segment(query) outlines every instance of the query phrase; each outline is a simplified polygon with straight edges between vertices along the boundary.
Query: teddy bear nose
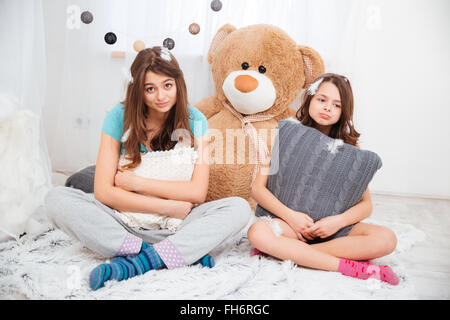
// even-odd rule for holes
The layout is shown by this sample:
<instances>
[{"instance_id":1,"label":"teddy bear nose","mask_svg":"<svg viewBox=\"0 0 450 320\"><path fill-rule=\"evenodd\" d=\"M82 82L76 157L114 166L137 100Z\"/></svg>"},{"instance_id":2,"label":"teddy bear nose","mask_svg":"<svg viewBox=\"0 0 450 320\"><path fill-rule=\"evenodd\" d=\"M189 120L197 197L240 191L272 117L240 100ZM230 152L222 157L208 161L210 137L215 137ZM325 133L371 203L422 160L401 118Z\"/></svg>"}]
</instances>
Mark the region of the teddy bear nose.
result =
<instances>
[{"instance_id":1,"label":"teddy bear nose","mask_svg":"<svg viewBox=\"0 0 450 320\"><path fill-rule=\"evenodd\" d=\"M254 90L258 87L258 83L257 79L253 78L252 76L246 75L239 75L239 76L235 78L235 88L244 93L246 93L250 92Z\"/></svg>"}]
</instances>

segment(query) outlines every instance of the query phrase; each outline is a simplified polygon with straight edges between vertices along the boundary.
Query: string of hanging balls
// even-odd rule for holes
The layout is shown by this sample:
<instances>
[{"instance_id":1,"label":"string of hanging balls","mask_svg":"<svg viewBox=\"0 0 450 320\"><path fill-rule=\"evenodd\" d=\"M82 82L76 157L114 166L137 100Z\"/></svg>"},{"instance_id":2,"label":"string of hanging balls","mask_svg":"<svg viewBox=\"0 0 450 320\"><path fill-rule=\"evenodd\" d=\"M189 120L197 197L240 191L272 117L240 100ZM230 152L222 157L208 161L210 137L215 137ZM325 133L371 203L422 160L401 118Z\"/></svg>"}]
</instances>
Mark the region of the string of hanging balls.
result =
<instances>
[{"instance_id":1,"label":"string of hanging balls","mask_svg":"<svg viewBox=\"0 0 450 320\"><path fill-rule=\"evenodd\" d=\"M94 18L91 12L87 11L81 12L81 21L86 24L91 24ZM117 40L117 35L113 32L107 32L104 37L104 41L109 45L113 45ZM133 43L133 47L136 52L142 51L146 47L145 43L141 40L137 40ZM213 0L210 4L211 9L216 12L221 10L222 6L222 2L219 0ZM171 38L166 38L163 42L163 46L170 50L172 50L175 46L175 41ZM196 35L200 32L200 28L199 24L195 23L190 24L188 29L191 34Z\"/></svg>"}]
</instances>

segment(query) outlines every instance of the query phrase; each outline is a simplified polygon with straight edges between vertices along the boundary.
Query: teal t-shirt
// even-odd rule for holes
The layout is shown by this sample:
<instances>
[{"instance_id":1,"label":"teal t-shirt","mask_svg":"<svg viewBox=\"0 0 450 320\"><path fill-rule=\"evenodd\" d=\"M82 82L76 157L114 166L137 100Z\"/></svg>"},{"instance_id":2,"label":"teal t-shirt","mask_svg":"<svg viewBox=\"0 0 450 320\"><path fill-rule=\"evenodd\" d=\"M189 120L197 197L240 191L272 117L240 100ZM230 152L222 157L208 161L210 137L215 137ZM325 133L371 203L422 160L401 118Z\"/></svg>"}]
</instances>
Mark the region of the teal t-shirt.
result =
<instances>
[{"instance_id":1,"label":"teal t-shirt","mask_svg":"<svg viewBox=\"0 0 450 320\"><path fill-rule=\"evenodd\" d=\"M109 135L116 140L121 143L121 153L125 152L121 140L123 133L124 111L124 104L118 104L109 111L105 117L102 128L102 131ZM197 109L188 105L189 117L189 122L190 128L195 138L203 137L208 131L208 123L206 117ZM149 151L142 143L140 153L149 152Z\"/></svg>"}]
</instances>

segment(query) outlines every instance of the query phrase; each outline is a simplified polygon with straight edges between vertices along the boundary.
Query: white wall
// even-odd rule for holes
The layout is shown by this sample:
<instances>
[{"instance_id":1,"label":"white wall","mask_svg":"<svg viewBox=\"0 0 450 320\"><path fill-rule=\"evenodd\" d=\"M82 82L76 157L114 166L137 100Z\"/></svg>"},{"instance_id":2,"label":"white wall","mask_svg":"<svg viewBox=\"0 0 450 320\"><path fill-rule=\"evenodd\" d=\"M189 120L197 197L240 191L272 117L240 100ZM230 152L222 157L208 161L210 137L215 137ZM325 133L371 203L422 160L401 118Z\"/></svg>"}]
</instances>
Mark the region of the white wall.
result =
<instances>
[{"instance_id":1,"label":"white wall","mask_svg":"<svg viewBox=\"0 0 450 320\"><path fill-rule=\"evenodd\" d=\"M277 17L284 13L282 24L269 12L260 11L261 17L250 16L246 19L239 1L223 1L225 7L203 28L211 28L211 36L220 25L229 22L239 27L254 23L273 23L284 29L300 44L310 45L321 53L325 60L327 71L341 73L350 77L355 95L355 125L361 136L361 147L377 152L383 160L383 166L370 185L372 192L433 197L450 198L450 149L448 140L450 136L450 104L447 95L450 91L450 82L446 79L450 73L450 15L450 2L446 0L399 0L393 1L377 0L354 0L339 1L339 6L331 7L333 0L303 1L305 10L280 11L284 2L279 4ZM55 170L69 169L67 165L75 153L83 156L69 168L77 169L95 161L95 157L100 135L91 135L92 127L99 132L105 111L123 96L123 87L121 69L123 62L111 59L105 52L98 52L88 48L92 42L86 41L86 25L82 26L75 37L64 28L67 6L75 2L85 8L94 5L86 1L64 1L44 0L47 59L47 96L44 111L49 152ZM198 56L182 56L182 49L175 55L180 58L191 93L192 103L213 93L212 85L197 87L198 77L211 79L205 72L204 57ZM67 107L73 109L80 105L80 113L65 121L55 122L54 112L65 112L60 107L65 100L61 93L61 81L73 81L72 96L80 91L80 101L66 101ZM68 60L77 64L78 73L61 75ZM85 53L97 61L94 72L88 70L82 57ZM75 136L78 140L70 141L74 149L67 149L67 140L62 140L60 135ZM261 1L246 2L245 8L247 16L252 11L251 3L265 3ZM307 27L300 30L299 18L308 20ZM69 41L78 41L76 46L70 45L71 50L67 51ZM103 17L97 12L94 18L98 23ZM91 72L89 80L84 78L82 72ZM86 91L91 93L87 102ZM343 10L340 6L345 6L351 10ZM82 126L91 126L90 131ZM96 107L86 108L86 104Z\"/></svg>"},{"instance_id":2,"label":"white wall","mask_svg":"<svg viewBox=\"0 0 450 320\"><path fill-rule=\"evenodd\" d=\"M354 92L356 99L355 122L361 134L361 147L376 151L383 159L383 166L372 182L371 187L373 192L450 198L450 108L450 82L448 78L450 74L450 2L445 0L424 1L420 0L400 0L395 1L372 1L362 18L351 26L364 31L351 43L347 43L351 50L343 50L348 53L347 62L342 64L344 70L351 71Z\"/></svg>"}]
</instances>

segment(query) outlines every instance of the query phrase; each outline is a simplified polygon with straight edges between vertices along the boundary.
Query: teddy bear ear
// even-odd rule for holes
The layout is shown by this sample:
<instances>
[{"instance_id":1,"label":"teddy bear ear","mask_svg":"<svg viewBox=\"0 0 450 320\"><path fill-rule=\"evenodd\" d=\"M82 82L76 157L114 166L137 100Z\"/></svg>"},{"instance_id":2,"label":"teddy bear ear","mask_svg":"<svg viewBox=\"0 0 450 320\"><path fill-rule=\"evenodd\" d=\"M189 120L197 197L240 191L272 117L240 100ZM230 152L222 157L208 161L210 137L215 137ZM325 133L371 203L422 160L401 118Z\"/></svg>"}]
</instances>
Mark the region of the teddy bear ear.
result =
<instances>
[{"instance_id":1,"label":"teddy bear ear","mask_svg":"<svg viewBox=\"0 0 450 320\"><path fill-rule=\"evenodd\" d=\"M307 88L318 76L324 73L324 63L320 55L313 49L309 47L305 46L298 46L299 51L302 55L304 67L305 81L303 88Z\"/></svg>"},{"instance_id":2,"label":"teddy bear ear","mask_svg":"<svg viewBox=\"0 0 450 320\"><path fill-rule=\"evenodd\" d=\"M208 61L211 65L213 57L218 46L227 36L235 30L237 28L229 24L225 24L218 30L211 43L208 54Z\"/></svg>"}]
</instances>

